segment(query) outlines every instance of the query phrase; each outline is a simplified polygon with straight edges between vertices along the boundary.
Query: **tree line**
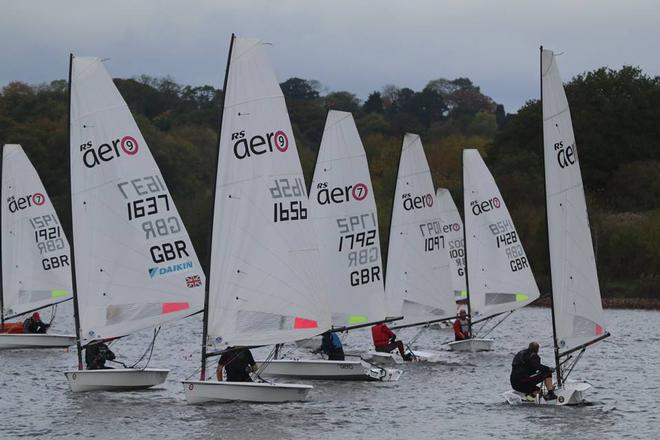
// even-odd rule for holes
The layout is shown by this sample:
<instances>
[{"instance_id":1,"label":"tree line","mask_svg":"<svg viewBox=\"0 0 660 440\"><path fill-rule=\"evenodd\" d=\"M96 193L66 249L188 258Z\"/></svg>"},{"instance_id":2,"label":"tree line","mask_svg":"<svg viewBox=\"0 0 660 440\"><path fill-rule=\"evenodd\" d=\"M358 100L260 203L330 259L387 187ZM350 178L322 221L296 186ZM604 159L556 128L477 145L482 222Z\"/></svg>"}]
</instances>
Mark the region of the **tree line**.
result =
<instances>
[{"instance_id":1,"label":"tree line","mask_svg":"<svg viewBox=\"0 0 660 440\"><path fill-rule=\"evenodd\" d=\"M478 148L489 166L509 208L542 291L549 291L549 268L545 214L541 107L539 100L530 100L515 114L509 114L467 78L430 80L421 91L389 84L370 94L363 102L347 90L323 93L321 84L313 80L291 78L280 84L285 96L307 183L310 183L328 109L353 112L367 154L378 207L384 258L387 250L391 207L403 133L412 132L421 136L436 186L449 188L460 210L462 203L461 149ZM660 79L646 75L638 68L626 66L619 70L602 68L576 76L566 85L576 136L602 289L605 296L657 296L660 285ZM130 79L115 79L160 167L189 232L201 261L206 261L208 231L222 91L210 86L182 86L170 78L142 76ZM69 183L67 162L67 82L58 80L36 86L14 81L0 91L0 142L21 144L39 172L64 225L70 225Z\"/></svg>"}]
</instances>

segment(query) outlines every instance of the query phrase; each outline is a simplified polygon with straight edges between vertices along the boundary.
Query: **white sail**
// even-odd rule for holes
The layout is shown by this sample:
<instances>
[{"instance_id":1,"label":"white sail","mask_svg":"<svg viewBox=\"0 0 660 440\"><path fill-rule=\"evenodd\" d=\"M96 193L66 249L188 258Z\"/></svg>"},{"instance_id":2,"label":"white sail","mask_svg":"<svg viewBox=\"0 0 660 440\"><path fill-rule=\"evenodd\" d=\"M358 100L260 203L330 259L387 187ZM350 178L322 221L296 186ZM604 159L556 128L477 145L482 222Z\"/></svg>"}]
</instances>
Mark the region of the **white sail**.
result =
<instances>
[{"instance_id":1,"label":"white sail","mask_svg":"<svg viewBox=\"0 0 660 440\"><path fill-rule=\"evenodd\" d=\"M70 254L69 244L55 210L35 169L20 145L4 145L2 161L2 223L1 227L2 259L2 288L4 316L14 315L41 308L69 299L72 293Z\"/></svg>"},{"instance_id":2,"label":"white sail","mask_svg":"<svg viewBox=\"0 0 660 440\"><path fill-rule=\"evenodd\" d=\"M581 174L568 104L553 51L542 50L542 97L544 146L547 209L554 311L557 343L562 352L597 338L605 334L600 291Z\"/></svg>"},{"instance_id":3,"label":"white sail","mask_svg":"<svg viewBox=\"0 0 660 440\"><path fill-rule=\"evenodd\" d=\"M539 297L539 291L521 242L505 203L491 174L476 149L467 149L463 151L464 201L468 282L470 309L473 319L481 319L500 313L514 310L525 306Z\"/></svg>"},{"instance_id":4,"label":"white sail","mask_svg":"<svg viewBox=\"0 0 660 440\"><path fill-rule=\"evenodd\" d=\"M116 337L159 325L200 311L203 307L205 277L189 237L158 167L128 108L99 59L73 57L71 79L71 178L74 258L81 337L85 340Z\"/></svg>"},{"instance_id":5,"label":"white sail","mask_svg":"<svg viewBox=\"0 0 660 440\"><path fill-rule=\"evenodd\" d=\"M424 151L419 136L407 133L404 138L398 172L392 214L388 252L388 261L386 273L386 295L390 316L405 316L397 325L407 325L438 320L456 315L456 307L451 279L451 271L445 247L439 206L436 202L434 186Z\"/></svg>"},{"instance_id":6,"label":"white sail","mask_svg":"<svg viewBox=\"0 0 660 440\"><path fill-rule=\"evenodd\" d=\"M264 44L256 39L234 38L230 57L221 130L214 211L208 318L208 340L217 347L265 345L304 339L318 334L330 328L330 316L323 284L319 279L319 250L315 236L303 174L283 95L271 66Z\"/></svg>"},{"instance_id":7,"label":"white sail","mask_svg":"<svg viewBox=\"0 0 660 440\"><path fill-rule=\"evenodd\" d=\"M452 282L455 298L459 299L467 297L465 273L465 259L463 222L449 190L444 188L438 188L436 192L436 197L440 210L440 214L443 221L443 232L445 236L445 249L448 253L452 276Z\"/></svg>"},{"instance_id":8,"label":"white sail","mask_svg":"<svg viewBox=\"0 0 660 440\"><path fill-rule=\"evenodd\" d=\"M320 245L323 273L327 280L333 326L342 327L383 320L386 316L384 287L379 238L377 209L366 156L352 115L346 112L330 111L327 118L310 191L310 211L315 221Z\"/></svg>"}]
</instances>

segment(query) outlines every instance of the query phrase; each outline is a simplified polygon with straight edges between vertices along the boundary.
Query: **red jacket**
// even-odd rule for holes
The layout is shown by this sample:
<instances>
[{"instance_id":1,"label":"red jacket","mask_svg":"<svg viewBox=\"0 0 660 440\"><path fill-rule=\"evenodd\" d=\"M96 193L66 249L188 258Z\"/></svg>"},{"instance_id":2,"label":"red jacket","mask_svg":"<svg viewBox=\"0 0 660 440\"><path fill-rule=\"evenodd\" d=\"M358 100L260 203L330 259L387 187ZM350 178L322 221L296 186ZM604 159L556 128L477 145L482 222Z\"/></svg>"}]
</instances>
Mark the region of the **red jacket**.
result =
<instances>
[{"instance_id":1,"label":"red jacket","mask_svg":"<svg viewBox=\"0 0 660 440\"><path fill-rule=\"evenodd\" d=\"M467 328L462 328L464 327L461 322L460 318L457 318L454 322L453 327L456 339L458 340L465 339L470 337L469 332L469 327L465 326ZM468 321L466 320L466 322L470 322Z\"/></svg>"},{"instance_id":2,"label":"red jacket","mask_svg":"<svg viewBox=\"0 0 660 440\"><path fill-rule=\"evenodd\" d=\"M383 323L373 325L372 329L372 335L374 346L379 347L383 346L387 346L390 342L390 338L396 335Z\"/></svg>"}]
</instances>

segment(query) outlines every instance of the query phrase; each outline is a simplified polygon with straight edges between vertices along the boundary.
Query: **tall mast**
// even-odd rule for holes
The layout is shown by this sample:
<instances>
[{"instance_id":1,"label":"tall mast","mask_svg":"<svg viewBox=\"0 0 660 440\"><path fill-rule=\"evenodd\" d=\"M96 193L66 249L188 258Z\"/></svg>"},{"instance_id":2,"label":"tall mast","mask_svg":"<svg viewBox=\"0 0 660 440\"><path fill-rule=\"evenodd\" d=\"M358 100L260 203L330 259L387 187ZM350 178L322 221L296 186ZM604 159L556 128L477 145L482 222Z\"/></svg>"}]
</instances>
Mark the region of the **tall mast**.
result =
<instances>
[{"instance_id":1,"label":"tall mast","mask_svg":"<svg viewBox=\"0 0 660 440\"><path fill-rule=\"evenodd\" d=\"M461 158L462 181L463 193L463 239L464 255L465 277L466 285L468 324L468 332L471 337L472 335L472 320L470 298L468 267L467 242L467 234L466 229L467 223L466 204L467 198L465 192L465 179L464 156L464 151L461 151Z\"/></svg>"},{"instance_id":2,"label":"tall mast","mask_svg":"<svg viewBox=\"0 0 660 440\"><path fill-rule=\"evenodd\" d=\"M206 381L207 338L208 334L209 291L211 275L211 262L212 244L214 221L215 202L217 183L217 179L220 151L220 146L224 108L227 90L227 86L230 63L235 36L232 32L230 43L223 87L223 94L222 103L220 109L220 118L217 142L217 151L215 171L213 182L210 226L208 236L207 268L208 272L206 279L203 316L203 333L201 355L200 381Z\"/></svg>"},{"instance_id":3,"label":"tall mast","mask_svg":"<svg viewBox=\"0 0 660 440\"><path fill-rule=\"evenodd\" d=\"M2 220L3 222L2 210L0 210L0 332L4 331L4 323L5 319L4 314L4 303L3 280L2 252ZM4 145L0 151L0 200L4 199L4 195L1 192L4 187L2 184L2 173L4 150Z\"/></svg>"},{"instance_id":4,"label":"tall mast","mask_svg":"<svg viewBox=\"0 0 660 440\"><path fill-rule=\"evenodd\" d=\"M557 342L556 319L554 305L554 293L552 285L552 268L548 271L550 282L550 293L553 335L554 353L556 369L557 381L558 386L562 386L562 378L560 368L559 346ZM551 257L549 245L550 241L549 230L548 207L548 203L546 183L545 150L543 135L542 133L542 160L544 171L543 185L546 215L546 227L549 262L551 264ZM540 46L540 93L541 103L542 129L543 131L543 85L542 80L543 70L543 60L542 56L543 50L543 46Z\"/></svg>"},{"instance_id":5,"label":"tall mast","mask_svg":"<svg viewBox=\"0 0 660 440\"><path fill-rule=\"evenodd\" d=\"M71 221L72 227L70 253L71 263L72 285L72 291L74 311L74 315L76 334L76 344L79 370L83 369L82 355L81 334L79 312L79 304L77 290L74 250L73 215L73 190L71 193ZM68 134L69 144L67 149L70 183L72 190L72 176L71 172L72 168L71 163L71 100L72 78L72 65L74 56L71 52L70 57L68 83Z\"/></svg>"}]
</instances>

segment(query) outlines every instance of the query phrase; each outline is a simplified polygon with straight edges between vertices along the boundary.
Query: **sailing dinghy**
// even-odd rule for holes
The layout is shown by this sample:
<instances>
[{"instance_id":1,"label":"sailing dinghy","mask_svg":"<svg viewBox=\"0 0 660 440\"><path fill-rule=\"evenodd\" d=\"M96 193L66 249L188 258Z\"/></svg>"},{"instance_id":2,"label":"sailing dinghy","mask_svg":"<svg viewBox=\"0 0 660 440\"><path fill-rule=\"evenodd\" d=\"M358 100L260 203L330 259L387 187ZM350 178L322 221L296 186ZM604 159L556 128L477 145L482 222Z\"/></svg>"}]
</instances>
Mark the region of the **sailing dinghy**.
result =
<instances>
[{"instance_id":1,"label":"sailing dinghy","mask_svg":"<svg viewBox=\"0 0 660 440\"><path fill-rule=\"evenodd\" d=\"M404 316L392 329L412 327L425 327L431 324L456 318L456 306L451 278L451 270L444 242L443 225L428 164L419 135L406 134L403 141L392 211L385 289L387 305L391 316ZM393 358L398 362L401 358L398 353L384 353L369 351L370 358L377 362L387 363ZM413 350L414 359L421 361L438 361L441 353L431 351Z\"/></svg>"},{"instance_id":2,"label":"sailing dinghy","mask_svg":"<svg viewBox=\"0 0 660 440\"><path fill-rule=\"evenodd\" d=\"M346 331L367 327L386 320L385 298L376 205L366 155L351 113L331 110L328 114L316 164L310 192L310 213L315 222L321 255L321 264L330 306L333 331ZM266 376L309 379L387 381L398 380L403 371L366 364L363 360L330 360L276 359L266 364L262 374Z\"/></svg>"},{"instance_id":3,"label":"sailing dinghy","mask_svg":"<svg viewBox=\"0 0 660 440\"><path fill-rule=\"evenodd\" d=\"M492 176L477 149L465 149L463 155L464 201L468 312L473 338L449 343L450 348L455 351L486 351L492 349L493 340L485 336L514 311L527 305L539 297L539 291L524 250L506 205ZM503 317L485 331L485 325L490 323L496 317ZM483 323L479 329L474 328L477 323Z\"/></svg>"},{"instance_id":4,"label":"sailing dinghy","mask_svg":"<svg viewBox=\"0 0 660 440\"><path fill-rule=\"evenodd\" d=\"M303 401L313 387L308 385L261 382L238 382L207 380L206 365L208 357L220 355L230 347L252 347L282 344L316 336L331 328L330 315L323 284L319 280L319 251L312 221L304 178L284 98L262 41L232 36L227 64L214 196L209 277L203 329L201 373L200 380L183 380L187 403L242 401L251 402ZM207 345L212 346L212 352L207 352Z\"/></svg>"},{"instance_id":5,"label":"sailing dinghy","mask_svg":"<svg viewBox=\"0 0 660 440\"><path fill-rule=\"evenodd\" d=\"M20 145L7 145L3 147L1 162L2 187L0 198L2 202L0 240L2 247L0 280L0 349L29 348L64 348L75 344L75 336L59 334L37 334L13 333L22 331L23 322L7 323L6 321L24 316L35 311L50 307L71 299L71 273L69 244L55 210L35 169Z\"/></svg>"},{"instance_id":6,"label":"sailing dinghy","mask_svg":"<svg viewBox=\"0 0 660 440\"><path fill-rule=\"evenodd\" d=\"M588 347L610 336L605 329L599 284L583 185L569 107L557 65L555 55L552 51L541 48L541 96L543 115L544 156L546 207L552 286L552 297L553 335L556 370L556 400L547 401L539 397L533 402L526 401L523 394L512 390L503 394L510 404L529 403L533 404L574 405L584 403L584 392L591 388L590 383L567 381L568 377Z\"/></svg>"},{"instance_id":7,"label":"sailing dinghy","mask_svg":"<svg viewBox=\"0 0 660 440\"><path fill-rule=\"evenodd\" d=\"M122 337L146 329L154 328L196 313L202 309L205 277L187 232L158 167L128 108L100 59L70 56L70 161L73 237L74 310L77 334L78 369L64 372L72 391L129 390L148 388L164 382L170 370L141 367L94 370L83 370L82 349L89 345Z\"/></svg>"}]
</instances>

